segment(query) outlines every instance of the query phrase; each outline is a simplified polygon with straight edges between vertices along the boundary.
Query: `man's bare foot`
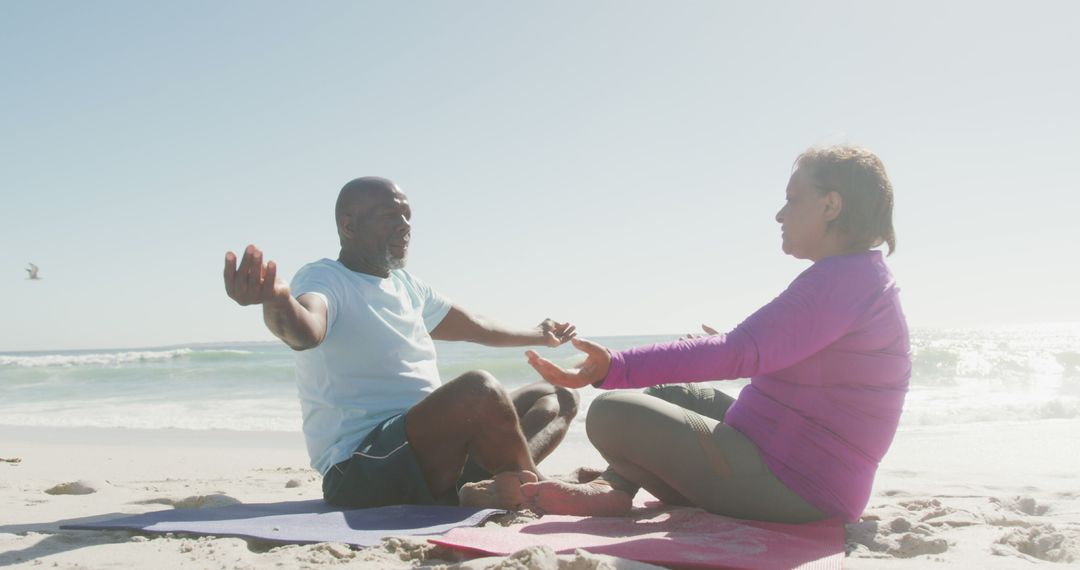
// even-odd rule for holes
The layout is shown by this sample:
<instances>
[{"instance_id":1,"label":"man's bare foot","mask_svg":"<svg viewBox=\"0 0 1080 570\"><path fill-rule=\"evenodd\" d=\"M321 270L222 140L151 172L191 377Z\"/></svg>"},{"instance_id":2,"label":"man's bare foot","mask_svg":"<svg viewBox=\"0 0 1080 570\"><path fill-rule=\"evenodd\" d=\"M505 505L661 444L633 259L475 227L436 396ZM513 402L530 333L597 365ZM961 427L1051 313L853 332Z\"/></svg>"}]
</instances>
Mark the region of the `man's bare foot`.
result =
<instances>
[{"instance_id":1,"label":"man's bare foot","mask_svg":"<svg viewBox=\"0 0 1080 570\"><path fill-rule=\"evenodd\" d=\"M522 484L520 490L526 501L525 506L543 513L584 516L624 516L632 509L632 496L627 492L613 488L604 480L595 480L583 483L573 483L556 480L547 480L540 482Z\"/></svg>"},{"instance_id":2,"label":"man's bare foot","mask_svg":"<svg viewBox=\"0 0 1080 570\"><path fill-rule=\"evenodd\" d=\"M526 501L521 491L522 485L538 482L538 475L529 471L506 471L494 475L494 479L464 484L458 493L460 505L481 508L499 508L517 510L521 508Z\"/></svg>"}]
</instances>

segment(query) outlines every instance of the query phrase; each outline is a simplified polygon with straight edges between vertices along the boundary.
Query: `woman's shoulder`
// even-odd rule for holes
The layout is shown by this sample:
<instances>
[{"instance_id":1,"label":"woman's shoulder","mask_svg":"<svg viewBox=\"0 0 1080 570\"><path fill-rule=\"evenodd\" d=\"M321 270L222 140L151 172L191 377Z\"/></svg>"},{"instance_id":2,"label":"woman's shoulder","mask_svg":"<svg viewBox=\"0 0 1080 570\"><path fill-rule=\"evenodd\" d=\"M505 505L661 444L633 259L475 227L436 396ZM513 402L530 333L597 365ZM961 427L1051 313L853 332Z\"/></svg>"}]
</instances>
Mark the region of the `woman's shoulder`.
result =
<instances>
[{"instance_id":1,"label":"woman's shoulder","mask_svg":"<svg viewBox=\"0 0 1080 570\"><path fill-rule=\"evenodd\" d=\"M806 272L813 270L820 273L837 274L844 274L852 276L864 275L868 277L883 276L888 275L891 279L891 273L884 259L882 252L878 250L868 250L850 254L831 256L823 259L812 265Z\"/></svg>"},{"instance_id":2,"label":"woman's shoulder","mask_svg":"<svg viewBox=\"0 0 1080 570\"><path fill-rule=\"evenodd\" d=\"M845 292L849 294L859 291L881 291L895 286L895 280L885 261L881 251L870 250L852 254L828 257L817 262L801 274L797 280L804 280L809 283L814 283L818 286Z\"/></svg>"}]
</instances>

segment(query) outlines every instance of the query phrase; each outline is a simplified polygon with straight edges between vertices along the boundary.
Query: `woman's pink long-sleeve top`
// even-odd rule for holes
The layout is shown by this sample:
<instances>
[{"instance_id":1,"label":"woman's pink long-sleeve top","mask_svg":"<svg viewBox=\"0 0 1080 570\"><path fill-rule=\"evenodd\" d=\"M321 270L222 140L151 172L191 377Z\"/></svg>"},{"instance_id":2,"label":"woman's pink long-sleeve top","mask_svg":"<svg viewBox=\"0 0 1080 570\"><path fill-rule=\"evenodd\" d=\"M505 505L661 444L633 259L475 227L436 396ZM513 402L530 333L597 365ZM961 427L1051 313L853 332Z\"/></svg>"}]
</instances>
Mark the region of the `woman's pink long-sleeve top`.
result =
<instances>
[{"instance_id":1,"label":"woman's pink long-sleeve top","mask_svg":"<svg viewBox=\"0 0 1080 570\"><path fill-rule=\"evenodd\" d=\"M668 383L751 378L723 420L756 443L766 464L783 483L819 510L847 521L857 521L868 501L876 468L890 446L899 422L911 370L909 337L895 282L879 250L821 259L797 277L782 294L750 316L730 333L613 352L610 369L600 387L604 389L637 388Z\"/></svg>"}]
</instances>

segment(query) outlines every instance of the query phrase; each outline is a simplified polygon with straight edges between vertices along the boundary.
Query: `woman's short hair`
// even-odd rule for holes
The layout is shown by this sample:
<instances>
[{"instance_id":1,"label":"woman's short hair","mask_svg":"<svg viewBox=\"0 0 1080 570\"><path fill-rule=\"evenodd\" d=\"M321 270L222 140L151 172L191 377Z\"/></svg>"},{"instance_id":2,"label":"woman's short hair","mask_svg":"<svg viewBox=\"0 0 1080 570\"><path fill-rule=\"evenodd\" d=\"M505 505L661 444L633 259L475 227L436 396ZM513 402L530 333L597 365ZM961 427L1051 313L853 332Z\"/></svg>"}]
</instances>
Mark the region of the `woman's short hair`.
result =
<instances>
[{"instance_id":1,"label":"woman's short hair","mask_svg":"<svg viewBox=\"0 0 1080 570\"><path fill-rule=\"evenodd\" d=\"M895 250L896 239L892 216L894 200L893 189L882 162L873 152L861 147L845 145L811 147L796 159L794 168L805 172L820 193L838 192L842 199L841 213L832 223L853 241L852 246L871 248L887 243L889 255Z\"/></svg>"}]
</instances>

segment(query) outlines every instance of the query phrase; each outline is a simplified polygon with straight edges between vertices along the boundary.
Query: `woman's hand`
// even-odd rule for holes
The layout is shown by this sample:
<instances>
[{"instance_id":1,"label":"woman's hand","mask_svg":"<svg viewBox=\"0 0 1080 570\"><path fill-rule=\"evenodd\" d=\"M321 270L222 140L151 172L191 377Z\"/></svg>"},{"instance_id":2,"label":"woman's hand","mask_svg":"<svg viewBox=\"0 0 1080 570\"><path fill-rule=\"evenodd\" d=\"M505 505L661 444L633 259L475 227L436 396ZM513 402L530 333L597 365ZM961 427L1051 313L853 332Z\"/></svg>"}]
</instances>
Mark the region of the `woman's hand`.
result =
<instances>
[{"instance_id":1,"label":"woman's hand","mask_svg":"<svg viewBox=\"0 0 1080 570\"><path fill-rule=\"evenodd\" d=\"M574 347L586 354L586 359L573 370L566 370L541 357L534 351L530 350L526 352L529 364L548 382L555 385L575 389L594 384L604 379L608 372L611 362L611 355L605 347L587 340L575 338L570 341Z\"/></svg>"},{"instance_id":2,"label":"woman's hand","mask_svg":"<svg viewBox=\"0 0 1080 570\"><path fill-rule=\"evenodd\" d=\"M685 337L680 337L680 340L684 340L697 338L701 338L705 336L717 335L720 333L708 325L702 324L701 327L706 334L707 335L703 335L694 333L688 333Z\"/></svg>"}]
</instances>

